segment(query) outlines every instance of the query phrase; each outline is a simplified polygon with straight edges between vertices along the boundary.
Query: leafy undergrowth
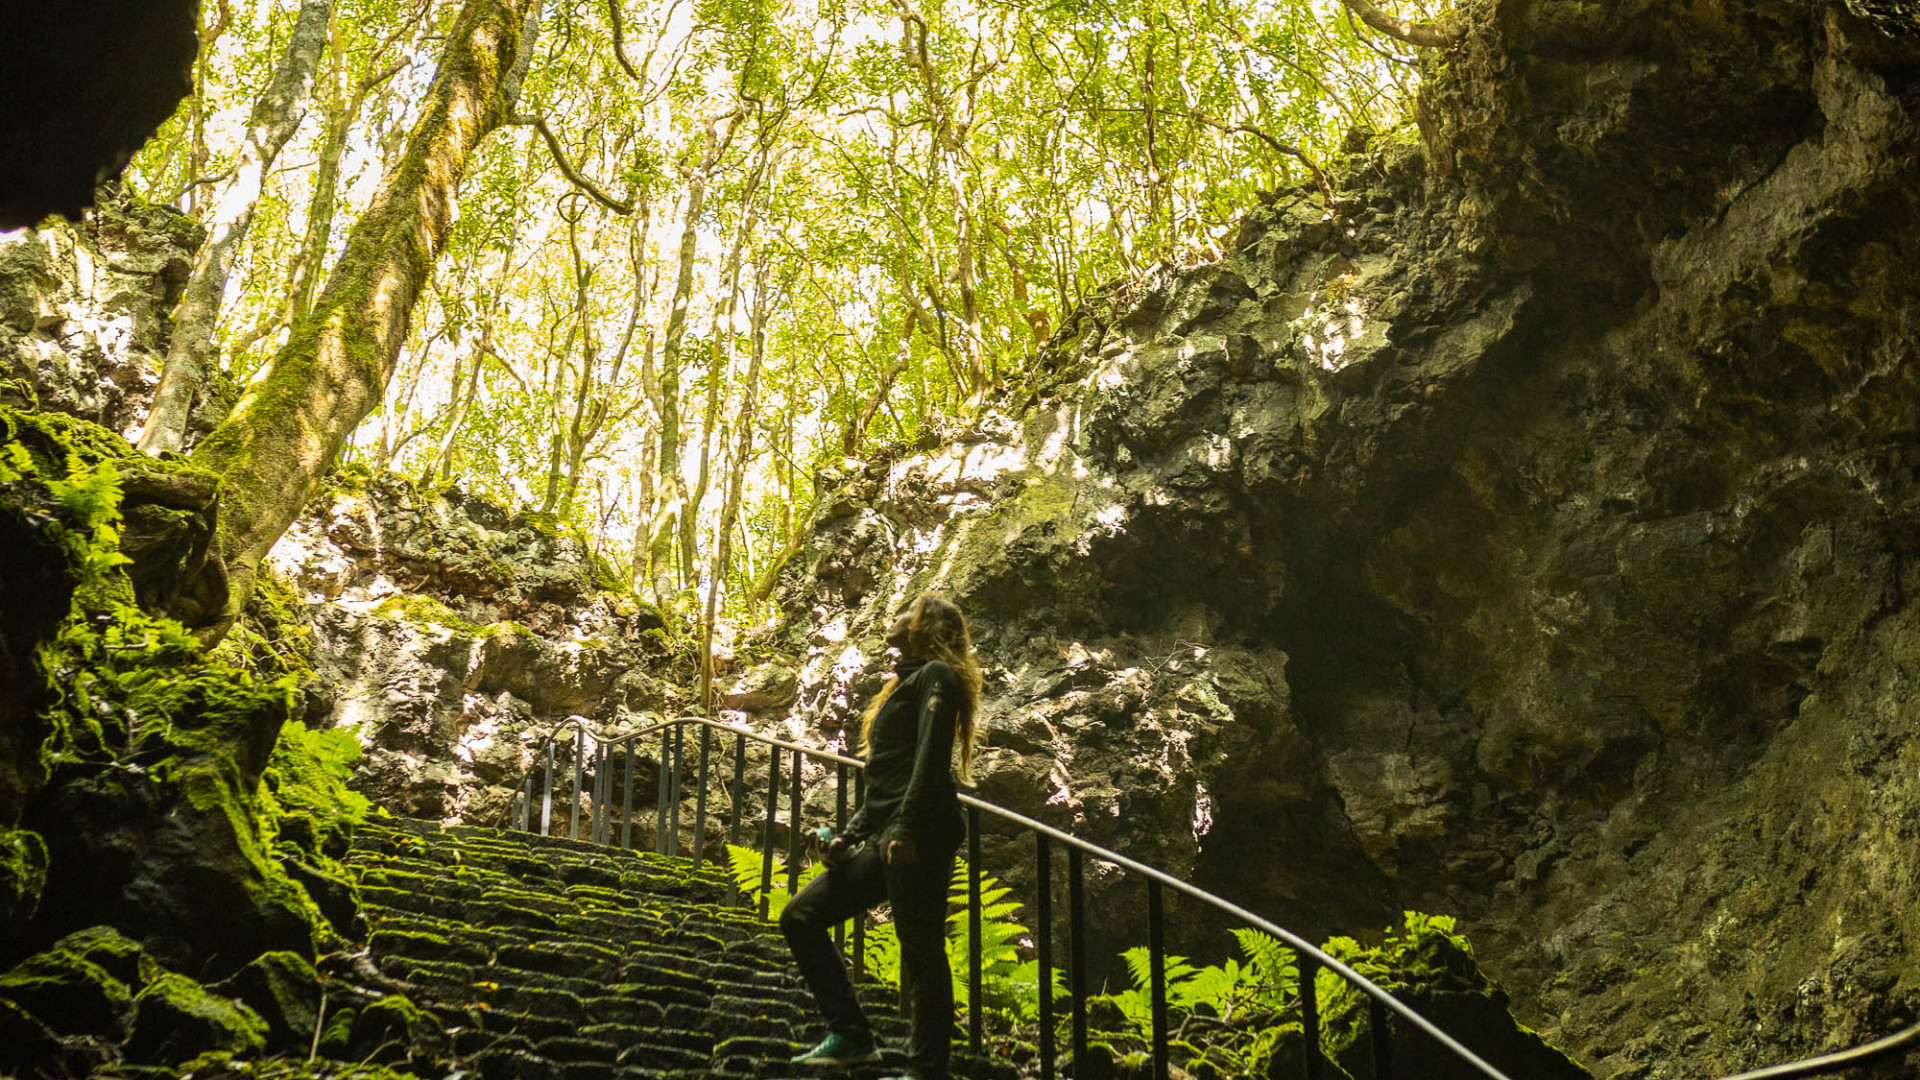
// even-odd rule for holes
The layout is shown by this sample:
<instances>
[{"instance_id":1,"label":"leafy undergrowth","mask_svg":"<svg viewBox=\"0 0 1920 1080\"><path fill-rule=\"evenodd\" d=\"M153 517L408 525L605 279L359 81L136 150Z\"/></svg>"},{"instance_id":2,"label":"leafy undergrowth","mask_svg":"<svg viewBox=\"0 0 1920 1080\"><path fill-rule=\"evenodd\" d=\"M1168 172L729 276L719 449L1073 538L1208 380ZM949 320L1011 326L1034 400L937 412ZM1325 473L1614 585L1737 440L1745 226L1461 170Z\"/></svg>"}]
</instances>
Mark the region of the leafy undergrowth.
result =
<instances>
[{"instance_id":1,"label":"leafy undergrowth","mask_svg":"<svg viewBox=\"0 0 1920 1080\"><path fill-rule=\"evenodd\" d=\"M1298 956L1295 951L1262 930L1232 930L1240 956L1201 966L1178 954L1163 958L1171 1062L1194 1077L1292 1076L1304 1057ZM1491 1061L1531 1080L1577 1080L1588 1074L1511 1017L1505 994L1480 971L1453 918L1407 911L1400 926L1385 928L1377 946L1338 936L1323 945L1324 952L1429 1017L1437 1011L1451 1021L1443 1026ZM983 872L980 883L983 1026L997 1051L1028 1060L1038 1039L1041 979L1032 932L1010 887ZM1148 1076L1152 1064L1152 959L1147 947L1134 947L1121 955L1132 985L1088 997L1089 1059L1074 1076ZM1317 1037L1334 1076L1372 1076L1371 999L1339 975L1321 966L1313 980L1321 1017ZM967 863L958 859L951 887L948 926L949 967L959 1008L967 1009L969 934ZM750 903L764 896L775 919L790 899L785 862L774 860L771 887L762 891L763 856L750 848L728 845L730 873ZM871 921L865 928L864 974L893 990L900 984L899 944L890 921ZM1071 1047L1072 1006L1064 973L1055 969L1051 980L1057 1047ZM1433 1076L1451 1076L1454 1063L1401 1021L1393 1021L1392 1042L1415 1047L1429 1058ZM825 869L817 860L798 875L801 889Z\"/></svg>"}]
</instances>

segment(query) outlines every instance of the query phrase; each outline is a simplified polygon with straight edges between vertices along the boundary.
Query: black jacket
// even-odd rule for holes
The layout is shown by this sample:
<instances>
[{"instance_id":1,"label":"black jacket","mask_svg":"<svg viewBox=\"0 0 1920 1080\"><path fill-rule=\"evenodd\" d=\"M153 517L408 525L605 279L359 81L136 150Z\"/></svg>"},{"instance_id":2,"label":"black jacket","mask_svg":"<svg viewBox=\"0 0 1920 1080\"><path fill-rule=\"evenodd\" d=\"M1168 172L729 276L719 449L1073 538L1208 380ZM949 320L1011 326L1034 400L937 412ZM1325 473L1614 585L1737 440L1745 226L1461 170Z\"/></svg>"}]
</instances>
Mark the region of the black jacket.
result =
<instances>
[{"instance_id":1,"label":"black jacket","mask_svg":"<svg viewBox=\"0 0 1920 1080\"><path fill-rule=\"evenodd\" d=\"M853 844L876 838L882 843L905 838L928 850L956 845L965 837L965 819L958 801L951 771L957 715L964 698L959 678L945 662L906 657L895 667L900 683L875 716L867 764L865 800L842 834Z\"/></svg>"}]
</instances>

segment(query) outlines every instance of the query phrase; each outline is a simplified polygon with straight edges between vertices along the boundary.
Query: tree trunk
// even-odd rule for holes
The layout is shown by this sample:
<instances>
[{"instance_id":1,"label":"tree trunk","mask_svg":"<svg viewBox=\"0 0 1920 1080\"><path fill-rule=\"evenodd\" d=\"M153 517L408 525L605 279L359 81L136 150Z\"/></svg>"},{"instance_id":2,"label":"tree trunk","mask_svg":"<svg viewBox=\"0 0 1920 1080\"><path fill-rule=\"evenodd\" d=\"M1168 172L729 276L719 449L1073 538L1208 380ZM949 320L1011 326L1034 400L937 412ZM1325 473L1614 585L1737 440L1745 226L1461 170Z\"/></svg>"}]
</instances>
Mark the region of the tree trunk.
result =
<instances>
[{"instance_id":1,"label":"tree trunk","mask_svg":"<svg viewBox=\"0 0 1920 1080\"><path fill-rule=\"evenodd\" d=\"M404 154L346 240L345 249L314 306L225 421L197 448L193 461L222 475L222 504L217 549L231 578L223 604L196 612L208 641L221 639L250 597L258 563L308 501L358 423L378 404L406 338L410 316L451 228L457 188L478 146L509 115L537 31L540 0L465 0L447 39L446 50ZM201 605L218 602L202 590Z\"/></svg>"},{"instance_id":2,"label":"tree trunk","mask_svg":"<svg viewBox=\"0 0 1920 1080\"><path fill-rule=\"evenodd\" d=\"M682 565L689 568L688 579L696 577L691 570L697 563L697 527L709 488L712 444L722 400L733 372L735 335L732 326L740 292L740 272L743 255L756 229L762 204L758 200L759 187L771 169L775 168L786 149L771 146L772 131L762 132L762 152L740 195L744 209L721 275L725 286L724 299L714 318L714 338L720 345L719 372L709 379L709 389L702 425L702 438L696 483L683 512L680 539Z\"/></svg>"},{"instance_id":3,"label":"tree trunk","mask_svg":"<svg viewBox=\"0 0 1920 1080\"><path fill-rule=\"evenodd\" d=\"M324 111L325 129L313 182L305 236L296 259L286 307L288 322L297 322L310 312L329 244L338 192L340 168L354 120L363 102L360 93L349 98L336 73L335 95ZM338 47L343 53L345 46L342 41ZM344 65L344 57L336 62Z\"/></svg>"},{"instance_id":4,"label":"tree trunk","mask_svg":"<svg viewBox=\"0 0 1920 1080\"><path fill-rule=\"evenodd\" d=\"M742 495L745 474L751 460L758 387L765 353L765 329L769 311L766 267L763 260L756 275L754 303L751 318L751 355L741 410L737 417L738 439L731 466L728 487L719 523L712 577L706 598L703 622L703 645L700 659L702 711L704 715L713 716L713 681L712 644L719 597L724 592L731 555L733 529Z\"/></svg>"},{"instance_id":5,"label":"tree trunk","mask_svg":"<svg viewBox=\"0 0 1920 1080\"><path fill-rule=\"evenodd\" d=\"M664 601L683 590L691 568L677 567L676 531L692 526L682 521L688 491L680 468L679 370L697 253L697 221L704 207L705 189L731 138L737 117L731 115L708 123L705 154L689 178L687 208L680 245L677 277L662 344L659 367L660 425L658 446L657 489L671 504L653 512L648 544L649 577L656 600Z\"/></svg>"},{"instance_id":6,"label":"tree trunk","mask_svg":"<svg viewBox=\"0 0 1920 1080\"><path fill-rule=\"evenodd\" d=\"M289 326L309 314L321 278L337 206L340 167L354 124L372 93L406 67L405 59L377 73L371 67L383 57L381 51L373 51L352 73L347 70L348 41L340 26L336 25L329 74L331 92L323 99L322 112L324 127L302 244L292 263L288 293L280 319L263 325L267 334L283 322ZM418 25L406 34L400 50L404 54L418 45Z\"/></svg>"},{"instance_id":7,"label":"tree trunk","mask_svg":"<svg viewBox=\"0 0 1920 1080\"><path fill-rule=\"evenodd\" d=\"M327 44L333 0L303 0L284 56L250 115L247 135L231 180L206 219L208 234L175 315L175 330L152 407L138 444L148 454L180 450L192 405L201 385L228 277L245 241L256 207L275 157L301 123L316 68Z\"/></svg>"}]
</instances>

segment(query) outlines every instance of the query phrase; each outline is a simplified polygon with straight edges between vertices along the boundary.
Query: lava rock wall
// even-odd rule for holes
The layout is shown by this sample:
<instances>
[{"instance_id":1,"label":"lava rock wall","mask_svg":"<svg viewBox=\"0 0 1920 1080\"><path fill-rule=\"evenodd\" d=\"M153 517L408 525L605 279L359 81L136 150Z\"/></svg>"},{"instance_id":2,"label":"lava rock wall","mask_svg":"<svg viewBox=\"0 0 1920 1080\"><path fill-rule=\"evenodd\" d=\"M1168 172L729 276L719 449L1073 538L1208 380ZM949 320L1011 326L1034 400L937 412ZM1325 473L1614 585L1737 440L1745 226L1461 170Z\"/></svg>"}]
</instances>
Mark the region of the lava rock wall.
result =
<instances>
[{"instance_id":1,"label":"lava rock wall","mask_svg":"<svg viewBox=\"0 0 1920 1080\"><path fill-rule=\"evenodd\" d=\"M789 648L804 658L792 723L838 738L883 677L883 625L919 589L941 589L971 614L987 670L981 789L990 797L1175 871L1309 933L1367 931L1400 907L1456 914L1526 1019L1608 1077L1708 1076L1885 1033L1920 1007L1911 912L1920 865L1920 705L1915 678L1920 312L1920 49L1912 16L1748 1L1729 5L1470 3L1461 45L1427 69L1419 138L1379 138L1353 158L1331 204L1309 188L1280 193L1247 216L1231 253L1086 305L1038 359L1027 383L981 422L825 477L815 541L782 581ZM1123 945L1143 939L1140 898L1123 883L1095 882L1096 924ZM1026 849L990 832L987 849L1018 878ZM1187 948L1217 951L1217 928L1200 921Z\"/></svg>"},{"instance_id":2,"label":"lava rock wall","mask_svg":"<svg viewBox=\"0 0 1920 1080\"><path fill-rule=\"evenodd\" d=\"M509 824L513 792L520 789L548 732L576 738L567 718L580 715L602 729L677 710L693 665L659 613L618 588L611 568L582 539L557 531L550 516L511 513L457 489L417 489L401 477L346 470L297 520L267 558L290 594L287 621L304 635L306 718L312 726L352 728L368 752L356 768L355 787L392 813L450 823ZM570 760L570 741L562 745L561 762Z\"/></svg>"},{"instance_id":3,"label":"lava rock wall","mask_svg":"<svg viewBox=\"0 0 1920 1080\"><path fill-rule=\"evenodd\" d=\"M0 401L16 406L65 412L137 437L162 367L172 329L172 311L190 275L193 257L204 238L204 229L178 212L103 188L85 221L76 225L54 220L40 228L0 234ZM218 403L197 418L192 435L197 438L227 411Z\"/></svg>"}]
</instances>

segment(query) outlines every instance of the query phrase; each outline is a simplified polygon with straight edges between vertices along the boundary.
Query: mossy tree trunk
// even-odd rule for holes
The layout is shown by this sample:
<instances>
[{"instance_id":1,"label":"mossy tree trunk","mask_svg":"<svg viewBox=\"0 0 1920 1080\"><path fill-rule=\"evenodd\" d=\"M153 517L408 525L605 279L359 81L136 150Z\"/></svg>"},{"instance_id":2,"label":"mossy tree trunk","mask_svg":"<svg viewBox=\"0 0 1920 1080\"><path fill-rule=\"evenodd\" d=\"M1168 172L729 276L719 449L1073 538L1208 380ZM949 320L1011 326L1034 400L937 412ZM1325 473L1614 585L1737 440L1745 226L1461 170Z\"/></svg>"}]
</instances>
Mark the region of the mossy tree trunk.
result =
<instances>
[{"instance_id":1,"label":"mossy tree trunk","mask_svg":"<svg viewBox=\"0 0 1920 1080\"><path fill-rule=\"evenodd\" d=\"M191 408L203 380L227 280L248 235L258 201L276 157L300 124L318 65L327 45L333 0L303 0L284 55L249 117L248 131L231 179L207 217L208 238L200 252L175 315L175 329L148 419L139 440L139 449L152 454L181 449Z\"/></svg>"},{"instance_id":2,"label":"mossy tree trunk","mask_svg":"<svg viewBox=\"0 0 1920 1080\"><path fill-rule=\"evenodd\" d=\"M223 475L218 549L230 578L221 610L181 613L203 625L203 637L219 639L249 598L257 564L297 515L337 459L349 435L381 400L408 332L410 316L452 226L457 188L478 146L511 112L532 46L541 0L465 0L447 40L445 54L404 154L348 237L344 250L318 299L231 414L195 451L194 461Z\"/></svg>"}]
</instances>

